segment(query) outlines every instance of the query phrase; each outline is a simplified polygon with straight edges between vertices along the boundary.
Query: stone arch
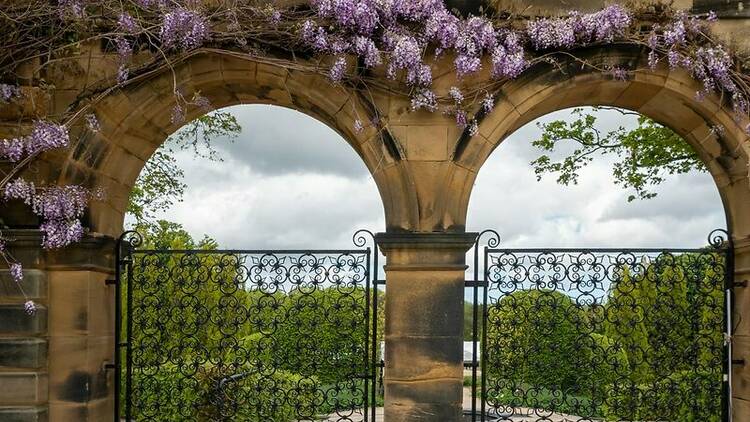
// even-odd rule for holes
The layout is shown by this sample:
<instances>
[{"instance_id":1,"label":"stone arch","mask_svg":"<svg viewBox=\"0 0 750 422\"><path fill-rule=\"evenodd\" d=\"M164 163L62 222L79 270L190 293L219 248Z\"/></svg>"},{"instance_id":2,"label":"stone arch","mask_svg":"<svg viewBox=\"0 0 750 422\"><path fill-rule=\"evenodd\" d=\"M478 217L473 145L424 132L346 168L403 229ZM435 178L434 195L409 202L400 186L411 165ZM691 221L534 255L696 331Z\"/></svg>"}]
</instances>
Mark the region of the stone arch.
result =
<instances>
[{"instance_id":1,"label":"stone arch","mask_svg":"<svg viewBox=\"0 0 750 422\"><path fill-rule=\"evenodd\" d=\"M748 174L750 143L741 123L737 122L728 100L713 95L698 102L695 94L702 89L701 85L683 70L670 70L665 64L652 71L647 66L647 51L631 46L623 45L577 51L578 59L562 61L555 65L545 63L530 68L519 78L504 85L497 95L497 104L493 111L482 119L476 136L458 141L453 157L456 163L471 171L467 186L458 201L465 212L473 183L479 170L492 152L514 131L534 119L558 110L579 106L613 106L639 112L671 128L692 146L707 166L719 190L727 217L728 227L737 241L750 238L750 184ZM617 80L605 70L613 65L635 70L626 81ZM711 129L718 126L725 128L721 133ZM593 66L581 66L583 59Z\"/></svg>"},{"instance_id":2,"label":"stone arch","mask_svg":"<svg viewBox=\"0 0 750 422\"><path fill-rule=\"evenodd\" d=\"M387 185L378 169L386 150L377 131L372 128L355 130L355 120L369 121L370 113L356 91L340 85L333 85L323 74L290 69L268 62L256 61L236 55L199 51L168 70L146 80L133 84L108 96L95 104L94 109L103 128L95 135L83 135L67 155L49 163L49 167L59 169L57 184L82 183L88 186L104 188L106 200L92 202L87 221L92 231L116 237L122 229L124 214L131 189L145 163L168 136L183 125L171 122L171 110L175 103L173 92L176 86L187 99L196 91L209 100L213 109L242 104L267 104L293 109L319 120L341 135L360 157L374 178L382 198L388 197L391 186ZM187 122L203 114L207 110L191 106L185 110Z\"/></svg>"},{"instance_id":3,"label":"stone arch","mask_svg":"<svg viewBox=\"0 0 750 422\"><path fill-rule=\"evenodd\" d=\"M514 131L530 121L554 111L571 107L602 105L620 107L641 113L673 129L693 147L707 166L722 199L729 232L734 242L734 268L736 281L747 280L750 273L750 180L748 176L750 158L750 144L744 128L748 121L736 121L729 101L715 94L698 102L695 96L702 86L683 70L671 70L663 64L651 71L647 65L647 52L637 47L624 45L589 49L576 54L597 68L582 67L580 61L567 59L557 65L541 64L527 70L520 78L504 85L500 91L495 109L482 119L477 136L459 139L453 154L454 164L466 168L468 174L463 189L447 201L455 201L451 206L466 214L471 191L478 172L491 153ZM733 359L748 359L750 355L750 294L747 288L734 288ZM747 366L733 365L732 401L735 415L750 413L750 390L747 383ZM617 80L602 70L614 65L636 70L627 81ZM715 126L723 126L723 133L712 131Z\"/></svg>"}]
</instances>

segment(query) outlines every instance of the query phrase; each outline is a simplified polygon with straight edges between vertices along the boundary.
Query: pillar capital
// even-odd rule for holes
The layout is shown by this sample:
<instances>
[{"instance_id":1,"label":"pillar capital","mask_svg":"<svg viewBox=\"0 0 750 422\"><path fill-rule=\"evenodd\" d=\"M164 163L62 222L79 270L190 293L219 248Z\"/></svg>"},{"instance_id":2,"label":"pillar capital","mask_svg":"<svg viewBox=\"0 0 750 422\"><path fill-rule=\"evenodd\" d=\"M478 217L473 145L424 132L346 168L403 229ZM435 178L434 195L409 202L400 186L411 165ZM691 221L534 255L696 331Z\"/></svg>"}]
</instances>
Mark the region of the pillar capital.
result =
<instances>
[{"instance_id":1,"label":"pillar capital","mask_svg":"<svg viewBox=\"0 0 750 422\"><path fill-rule=\"evenodd\" d=\"M465 252L473 245L478 235L478 232L460 232L456 233L442 232L380 232L375 235L376 242L384 252L393 249L427 249L431 250L440 249L461 249Z\"/></svg>"}]
</instances>

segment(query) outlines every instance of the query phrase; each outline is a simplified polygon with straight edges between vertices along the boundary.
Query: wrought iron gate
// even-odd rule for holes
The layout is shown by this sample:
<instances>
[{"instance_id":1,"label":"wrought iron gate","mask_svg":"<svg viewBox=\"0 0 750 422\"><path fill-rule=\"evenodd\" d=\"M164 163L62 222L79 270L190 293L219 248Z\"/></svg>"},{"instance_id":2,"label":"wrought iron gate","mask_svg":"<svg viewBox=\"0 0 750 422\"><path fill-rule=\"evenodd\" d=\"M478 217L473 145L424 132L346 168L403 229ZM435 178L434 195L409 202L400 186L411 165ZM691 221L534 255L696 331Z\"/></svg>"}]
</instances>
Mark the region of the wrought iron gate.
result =
<instances>
[{"instance_id":1,"label":"wrought iron gate","mask_svg":"<svg viewBox=\"0 0 750 422\"><path fill-rule=\"evenodd\" d=\"M117 301L116 408L115 421L165 421L188 420L215 421L374 421L378 389L375 384L379 358L377 288L372 288L378 255L365 245L373 240L370 232L360 231L354 235L354 250L151 250L138 233L130 232L121 237L117 249Z\"/></svg>"},{"instance_id":2,"label":"wrought iron gate","mask_svg":"<svg viewBox=\"0 0 750 422\"><path fill-rule=\"evenodd\" d=\"M494 231L484 232L486 246L476 246L474 260L475 281L466 284L473 290L475 318L473 328L474 351L472 375L472 421L695 421L715 422L731 420L729 404L730 382L731 294L733 274L733 253L730 239L724 230L715 230L709 237L708 247L700 249L498 249L499 238Z\"/></svg>"}]
</instances>

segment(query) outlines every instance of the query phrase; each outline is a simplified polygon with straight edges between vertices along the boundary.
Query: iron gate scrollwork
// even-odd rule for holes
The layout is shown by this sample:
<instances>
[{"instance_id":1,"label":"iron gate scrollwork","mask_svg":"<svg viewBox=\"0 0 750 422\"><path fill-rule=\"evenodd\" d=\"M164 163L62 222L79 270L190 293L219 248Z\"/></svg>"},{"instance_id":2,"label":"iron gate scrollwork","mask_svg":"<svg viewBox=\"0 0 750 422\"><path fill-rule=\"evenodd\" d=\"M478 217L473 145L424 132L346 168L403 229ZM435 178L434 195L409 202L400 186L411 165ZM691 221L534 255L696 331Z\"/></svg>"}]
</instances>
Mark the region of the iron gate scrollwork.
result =
<instances>
[{"instance_id":1,"label":"iron gate scrollwork","mask_svg":"<svg viewBox=\"0 0 750 422\"><path fill-rule=\"evenodd\" d=\"M377 388L375 384L378 357L376 289L371 289L378 256L367 245L369 232L358 231L353 241L359 250L151 250L138 233L130 232L122 237L117 250L118 316L116 337L118 341L115 420L156 421L196 420L201 421L374 421Z\"/></svg>"},{"instance_id":2,"label":"iron gate scrollwork","mask_svg":"<svg viewBox=\"0 0 750 422\"><path fill-rule=\"evenodd\" d=\"M483 232L490 237L489 246L476 245L474 259L475 281L467 284L473 291L475 310L472 421L696 421L715 422L731 420L729 403L731 348L731 293L733 274L733 252L730 238L724 230L715 230L709 237L708 247L696 249L498 249L499 238L495 232Z\"/></svg>"}]
</instances>

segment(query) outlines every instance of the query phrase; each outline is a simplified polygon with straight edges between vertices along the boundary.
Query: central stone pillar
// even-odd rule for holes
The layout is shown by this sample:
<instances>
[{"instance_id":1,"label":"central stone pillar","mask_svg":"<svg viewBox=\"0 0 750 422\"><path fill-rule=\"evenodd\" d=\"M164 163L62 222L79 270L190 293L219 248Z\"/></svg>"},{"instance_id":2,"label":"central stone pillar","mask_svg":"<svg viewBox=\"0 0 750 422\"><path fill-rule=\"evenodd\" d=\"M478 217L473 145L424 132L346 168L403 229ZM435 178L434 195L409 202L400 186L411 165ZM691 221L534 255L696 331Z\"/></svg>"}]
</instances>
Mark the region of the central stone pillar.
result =
<instances>
[{"instance_id":1,"label":"central stone pillar","mask_svg":"<svg viewBox=\"0 0 750 422\"><path fill-rule=\"evenodd\" d=\"M385 388L385 422L411 422L420 421L443 422L457 422L462 420L463 360L463 305L466 263L465 254L474 243L477 233L379 233L375 239L386 257L385 352L384 384Z\"/></svg>"}]
</instances>

